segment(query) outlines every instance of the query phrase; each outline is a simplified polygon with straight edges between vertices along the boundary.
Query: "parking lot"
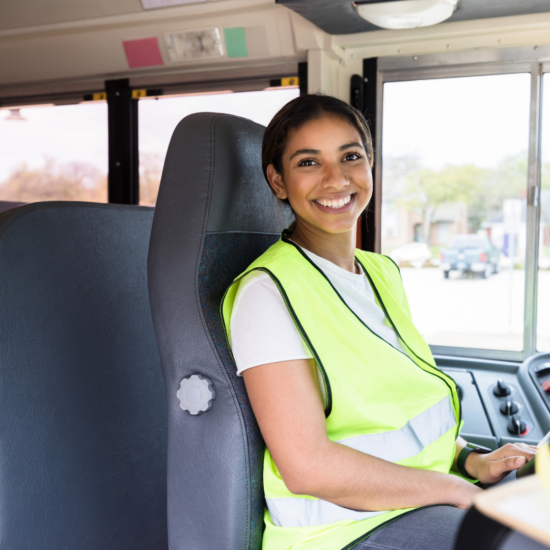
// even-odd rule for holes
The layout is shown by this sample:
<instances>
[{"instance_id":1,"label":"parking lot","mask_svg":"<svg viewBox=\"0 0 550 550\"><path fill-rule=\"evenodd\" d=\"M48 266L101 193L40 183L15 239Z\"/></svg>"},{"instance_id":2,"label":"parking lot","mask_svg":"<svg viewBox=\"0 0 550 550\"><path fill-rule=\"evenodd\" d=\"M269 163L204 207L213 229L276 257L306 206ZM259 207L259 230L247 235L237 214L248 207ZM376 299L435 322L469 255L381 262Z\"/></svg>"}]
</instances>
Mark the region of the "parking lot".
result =
<instances>
[{"instance_id":1,"label":"parking lot","mask_svg":"<svg viewBox=\"0 0 550 550\"><path fill-rule=\"evenodd\" d=\"M429 344L520 351L523 347L523 341L525 274L524 270L503 271L486 279L462 276L452 272L449 279L444 279L440 270L436 268L401 268L402 277L409 301L414 322ZM540 271L539 276L539 294L538 341L537 348L541 351L550 351L550 308L544 305L550 303L550 271Z\"/></svg>"}]
</instances>

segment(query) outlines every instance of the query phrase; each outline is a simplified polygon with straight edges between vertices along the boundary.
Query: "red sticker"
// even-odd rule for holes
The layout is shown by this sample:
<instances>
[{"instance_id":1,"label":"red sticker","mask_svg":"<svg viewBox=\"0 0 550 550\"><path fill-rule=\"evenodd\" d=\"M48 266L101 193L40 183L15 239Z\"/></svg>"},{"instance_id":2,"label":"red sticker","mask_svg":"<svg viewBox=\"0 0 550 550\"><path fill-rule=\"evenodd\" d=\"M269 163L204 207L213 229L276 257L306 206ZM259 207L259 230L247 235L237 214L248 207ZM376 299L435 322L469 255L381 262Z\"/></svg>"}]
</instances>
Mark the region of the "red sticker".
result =
<instances>
[{"instance_id":1,"label":"red sticker","mask_svg":"<svg viewBox=\"0 0 550 550\"><path fill-rule=\"evenodd\" d=\"M123 44L127 59L130 68L135 68L153 66L164 65L157 38L155 37L136 40L124 41Z\"/></svg>"},{"instance_id":2,"label":"red sticker","mask_svg":"<svg viewBox=\"0 0 550 550\"><path fill-rule=\"evenodd\" d=\"M545 381L542 385L543 390L547 392L550 391L550 379L549 379Z\"/></svg>"}]
</instances>

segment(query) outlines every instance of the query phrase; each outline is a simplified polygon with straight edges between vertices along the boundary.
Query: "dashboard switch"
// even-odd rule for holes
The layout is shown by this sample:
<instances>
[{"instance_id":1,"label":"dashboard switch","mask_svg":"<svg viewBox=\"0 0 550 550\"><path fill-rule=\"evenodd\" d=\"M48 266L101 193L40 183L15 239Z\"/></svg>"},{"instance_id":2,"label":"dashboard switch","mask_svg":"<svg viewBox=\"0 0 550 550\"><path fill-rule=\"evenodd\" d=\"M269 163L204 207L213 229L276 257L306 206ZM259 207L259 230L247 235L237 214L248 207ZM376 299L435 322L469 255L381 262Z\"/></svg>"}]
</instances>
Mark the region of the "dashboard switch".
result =
<instances>
[{"instance_id":1,"label":"dashboard switch","mask_svg":"<svg viewBox=\"0 0 550 550\"><path fill-rule=\"evenodd\" d=\"M503 415L510 416L515 415L519 410L518 404L516 402L508 400L508 401L502 403L500 407L500 411Z\"/></svg>"},{"instance_id":2,"label":"dashboard switch","mask_svg":"<svg viewBox=\"0 0 550 550\"><path fill-rule=\"evenodd\" d=\"M501 379L497 380L497 384L493 390L494 395L498 397L503 397L508 396L511 392L510 387Z\"/></svg>"},{"instance_id":3,"label":"dashboard switch","mask_svg":"<svg viewBox=\"0 0 550 550\"><path fill-rule=\"evenodd\" d=\"M509 422L507 427L509 432L514 435L524 435L528 431L527 424L518 417L520 416L513 416Z\"/></svg>"}]
</instances>

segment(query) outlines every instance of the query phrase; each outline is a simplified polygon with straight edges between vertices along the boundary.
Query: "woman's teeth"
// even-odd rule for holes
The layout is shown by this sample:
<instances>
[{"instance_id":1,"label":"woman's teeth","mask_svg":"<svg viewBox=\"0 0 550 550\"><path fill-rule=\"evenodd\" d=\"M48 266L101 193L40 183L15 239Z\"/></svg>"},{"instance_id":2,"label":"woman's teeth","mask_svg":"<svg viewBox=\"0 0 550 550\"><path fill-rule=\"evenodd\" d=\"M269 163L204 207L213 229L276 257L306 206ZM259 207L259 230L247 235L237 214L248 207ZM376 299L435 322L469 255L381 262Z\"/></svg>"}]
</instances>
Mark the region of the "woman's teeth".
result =
<instances>
[{"instance_id":1,"label":"woman's teeth","mask_svg":"<svg viewBox=\"0 0 550 550\"><path fill-rule=\"evenodd\" d=\"M341 199L315 199L315 202L323 206L336 209L341 208L346 205L351 201L352 195L346 197Z\"/></svg>"}]
</instances>

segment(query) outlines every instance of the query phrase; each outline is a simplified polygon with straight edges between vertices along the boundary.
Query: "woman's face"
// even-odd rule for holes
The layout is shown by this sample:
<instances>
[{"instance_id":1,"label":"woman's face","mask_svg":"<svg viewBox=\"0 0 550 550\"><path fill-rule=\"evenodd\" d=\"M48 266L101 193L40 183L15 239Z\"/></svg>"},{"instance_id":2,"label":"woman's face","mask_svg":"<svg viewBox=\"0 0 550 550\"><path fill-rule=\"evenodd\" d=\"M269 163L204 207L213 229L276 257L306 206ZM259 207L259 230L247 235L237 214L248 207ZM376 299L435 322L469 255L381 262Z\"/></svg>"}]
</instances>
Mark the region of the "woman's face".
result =
<instances>
[{"instance_id":1,"label":"woman's face","mask_svg":"<svg viewBox=\"0 0 550 550\"><path fill-rule=\"evenodd\" d=\"M283 174L277 174L271 164L266 173L279 199L288 198L297 218L297 222L307 225L310 229L332 234L348 232L355 227L358 218L367 206L372 194L372 175L366 151L364 150L359 132L349 123L340 117L326 116L307 123L291 135L282 159Z\"/></svg>"}]
</instances>

